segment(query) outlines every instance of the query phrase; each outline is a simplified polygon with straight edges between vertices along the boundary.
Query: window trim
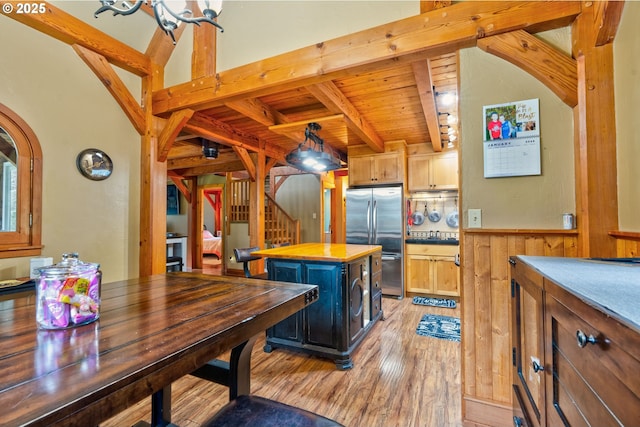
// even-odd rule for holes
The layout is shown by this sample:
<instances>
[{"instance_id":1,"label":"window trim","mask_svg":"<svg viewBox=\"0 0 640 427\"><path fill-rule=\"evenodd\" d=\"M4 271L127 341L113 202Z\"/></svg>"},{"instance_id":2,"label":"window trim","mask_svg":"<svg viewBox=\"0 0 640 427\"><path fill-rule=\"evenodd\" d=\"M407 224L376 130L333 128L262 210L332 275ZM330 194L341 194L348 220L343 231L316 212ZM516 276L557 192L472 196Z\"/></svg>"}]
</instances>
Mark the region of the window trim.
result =
<instances>
[{"instance_id":1,"label":"window trim","mask_svg":"<svg viewBox=\"0 0 640 427\"><path fill-rule=\"evenodd\" d=\"M8 132L15 143L18 156L18 179L17 226L15 232L0 232L0 258L8 258L40 255L42 247L41 241L42 203L42 150L38 139L33 131L23 119L9 108L0 103L0 126Z\"/></svg>"}]
</instances>

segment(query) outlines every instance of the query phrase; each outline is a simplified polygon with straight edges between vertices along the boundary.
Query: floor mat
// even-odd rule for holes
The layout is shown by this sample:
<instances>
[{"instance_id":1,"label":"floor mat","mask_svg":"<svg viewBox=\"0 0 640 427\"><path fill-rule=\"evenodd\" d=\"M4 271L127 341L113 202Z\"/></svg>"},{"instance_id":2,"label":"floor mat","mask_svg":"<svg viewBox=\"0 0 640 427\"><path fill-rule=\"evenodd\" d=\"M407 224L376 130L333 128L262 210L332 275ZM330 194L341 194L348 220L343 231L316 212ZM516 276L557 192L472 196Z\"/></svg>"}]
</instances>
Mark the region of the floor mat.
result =
<instances>
[{"instance_id":1,"label":"floor mat","mask_svg":"<svg viewBox=\"0 0 640 427\"><path fill-rule=\"evenodd\" d=\"M417 335L433 337L446 340L460 342L460 319L453 317L429 314L425 314L422 318L416 330Z\"/></svg>"}]
</instances>

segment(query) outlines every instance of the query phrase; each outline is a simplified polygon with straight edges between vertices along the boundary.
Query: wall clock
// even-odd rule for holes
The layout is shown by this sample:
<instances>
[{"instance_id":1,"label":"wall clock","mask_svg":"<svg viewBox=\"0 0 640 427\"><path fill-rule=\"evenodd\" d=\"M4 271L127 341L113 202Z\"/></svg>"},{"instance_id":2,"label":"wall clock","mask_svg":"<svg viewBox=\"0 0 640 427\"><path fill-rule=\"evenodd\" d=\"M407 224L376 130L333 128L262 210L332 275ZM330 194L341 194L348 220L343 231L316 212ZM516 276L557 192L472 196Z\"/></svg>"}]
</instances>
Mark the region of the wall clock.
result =
<instances>
[{"instance_id":1,"label":"wall clock","mask_svg":"<svg viewBox=\"0 0 640 427\"><path fill-rule=\"evenodd\" d=\"M79 153L76 159L76 164L79 171L82 175L89 179L97 181L106 179L111 175L113 168L113 164L111 158L105 153L98 149L90 148L84 150Z\"/></svg>"}]
</instances>

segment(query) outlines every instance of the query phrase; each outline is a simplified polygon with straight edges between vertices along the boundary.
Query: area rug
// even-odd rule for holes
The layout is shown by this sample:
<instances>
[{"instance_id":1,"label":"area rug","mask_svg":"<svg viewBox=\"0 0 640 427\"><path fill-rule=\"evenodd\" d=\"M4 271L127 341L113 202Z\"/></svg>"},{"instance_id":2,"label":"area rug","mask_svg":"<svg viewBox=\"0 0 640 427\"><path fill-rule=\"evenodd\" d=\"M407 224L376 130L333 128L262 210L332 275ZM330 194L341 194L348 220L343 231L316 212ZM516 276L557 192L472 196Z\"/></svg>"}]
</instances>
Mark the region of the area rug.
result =
<instances>
[{"instance_id":1,"label":"area rug","mask_svg":"<svg viewBox=\"0 0 640 427\"><path fill-rule=\"evenodd\" d=\"M425 314L420 321L416 330L417 335L428 336L451 341L460 342L460 319L453 317L428 314Z\"/></svg>"},{"instance_id":2,"label":"area rug","mask_svg":"<svg viewBox=\"0 0 640 427\"><path fill-rule=\"evenodd\" d=\"M425 305L430 306L452 308L456 308L456 301L452 299L442 298L438 298L426 297L415 296L413 299L413 304L420 305Z\"/></svg>"}]
</instances>

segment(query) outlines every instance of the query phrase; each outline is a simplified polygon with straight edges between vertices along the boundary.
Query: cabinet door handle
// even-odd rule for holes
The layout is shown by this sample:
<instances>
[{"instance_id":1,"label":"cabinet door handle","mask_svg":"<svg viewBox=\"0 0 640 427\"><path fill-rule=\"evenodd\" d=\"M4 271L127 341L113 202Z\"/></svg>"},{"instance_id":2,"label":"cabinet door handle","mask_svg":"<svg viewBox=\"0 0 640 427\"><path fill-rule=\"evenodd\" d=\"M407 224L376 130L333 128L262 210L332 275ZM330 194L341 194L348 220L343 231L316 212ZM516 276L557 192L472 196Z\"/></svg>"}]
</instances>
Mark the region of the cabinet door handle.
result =
<instances>
[{"instance_id":1,"label":"cabinet door handle","mask_svg":"<svg viewBox=\"0 0 640 427\"><path fill-rule=\"evenodd\" d=\"M585 333L580 330L577 330L576 333L577 343L580 348L584 348L587 344L595 344L598 342L596 338L592 335L587 336Z\"/></svg>"},{"instance_id":2,"label":"cabinet door handle","mask_svg":"<svg viewBox=\"0 0 640 427\"><path fill-rule=\"evenodd\" d=\"M540 364L535 360L533 360L532 363L533 369L535 373L537 373L543 371L544 371L544 366Z\"/></svg>"}]
</instances>

